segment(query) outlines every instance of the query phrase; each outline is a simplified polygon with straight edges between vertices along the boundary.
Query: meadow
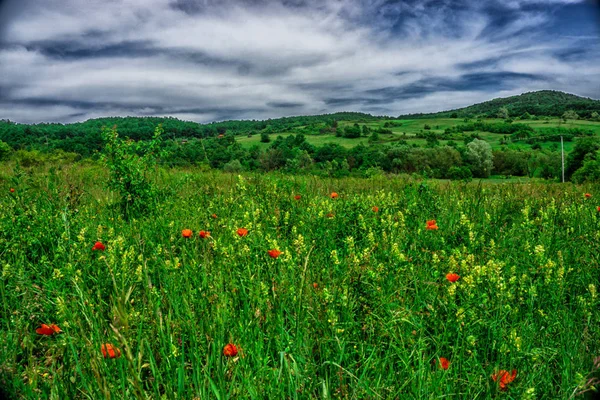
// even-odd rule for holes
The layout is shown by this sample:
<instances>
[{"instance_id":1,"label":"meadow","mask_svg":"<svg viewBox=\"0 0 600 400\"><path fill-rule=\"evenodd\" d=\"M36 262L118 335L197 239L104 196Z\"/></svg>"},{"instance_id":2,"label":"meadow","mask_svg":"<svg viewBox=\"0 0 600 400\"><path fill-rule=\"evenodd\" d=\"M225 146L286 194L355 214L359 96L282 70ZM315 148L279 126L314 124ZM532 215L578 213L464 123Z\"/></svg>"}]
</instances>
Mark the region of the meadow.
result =
<instances>
[{"instance_id":1,"label":"meadow","mask_svg":"<svg viewBox=\"0 0 600 400\"><path fill-rule=\"evenodd\" d=\"M156 169L153 176L159 189L154 212L126 220L115 206L116 194L107 189L108 172L92 162L23 170L6 163L0 169L0 228L1 280L0 386L15 398L58 399L247 399L378 399L447 398L566 399L588 390L600 366L599 259L600 187L565 184L430 181L402 176L334 179L274 174L230 174L189 169Z\"/></svg>"},{"instance_id":2,"label":"meadow","mask_svg":"<svg viewBox=\"0 0 600 400\"><path fill-rule=\"evenodd\" d=\"M457 126L465 123L463 119L436 117L431 118L403 119L363 122L358 120L340 121L340 128L351 126L355 123L366 126L373 130L384 127L386 123L397 124L386 128L392 131L392 135L380 135L380 139L375 145L389 144L403 140L410 145L426 146L427 140L417 135L427 132L443 134L445 129ZM577 129L590 130L595 136L600 135L600 122L584 120L570 120L566 122L558 118L545 118L538 120L519 120L515 123L531 126L538 133L544 129L560 127L570 129ZM332 134L315 134L305 134L307 142L314 146L322 146L326 144L337 144L347 148L351 148L360 144L367 146L371 144L368 137L353 138L337 137ZM532 146L524 141L510 143L504 146L501 142L504 135L500 134L482 131L475 131L478 136L489 143L495 151L503 148L528 150ZM239 136L235 139L246 149L256 145L262 150L266 150L270 144L261 142L260 135L248 136ZM294 129L271 134L272 139L278 136L286 137L295 133ZM573 148L575 142L569 141L564 141L565 152L570 152ZM504 123L503 119L486 118L485 123ZM556 142L541 142L542 148L547 149ZM447 145L449 140L440 140L439 145ZM427 131L423 130L426 125L432 128Z\"/></svg>"}]
</instances>

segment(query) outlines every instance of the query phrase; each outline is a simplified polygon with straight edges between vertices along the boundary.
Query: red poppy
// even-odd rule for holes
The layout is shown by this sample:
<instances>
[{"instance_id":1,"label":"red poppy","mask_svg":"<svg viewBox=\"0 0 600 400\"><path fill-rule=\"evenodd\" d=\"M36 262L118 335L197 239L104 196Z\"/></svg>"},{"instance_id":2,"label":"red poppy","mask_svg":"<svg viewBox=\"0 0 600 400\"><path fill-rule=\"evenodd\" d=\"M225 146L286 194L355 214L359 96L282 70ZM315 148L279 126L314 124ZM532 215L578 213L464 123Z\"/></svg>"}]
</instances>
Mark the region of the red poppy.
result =
<instances>
[{"instance_id":1,"label":"red poppy","mask_svg":"<svg viewBox=\"0 0 600 400\"><path fill-rule=\"evenodd\" d=\"M54 324L46 325L48 324L41 324L41 327L36 329L36 333L43 335L50 336L56 333L59 333L63 331L56 325Z\"/></svg>"},{"instance_id":2,"label":"red poppy","mask_svg":"<svg viewBox=\"0 0 600 400\"><path fill-rule=\"evenodd\" d=\"M210 232L208 231L201 230L199 233L200 238L204 239L210 237Z\"/></svg>"},{"instance_id":3,"label":"red poppy","mask_svg":"<svg viewBox=\"0 0 600 400\"><path fill-rule=\"evenodd\" d=\"M185 238L189 238L191 237L193 233L191 229L183 229L182 232L182 236Z\"/></svg>"},{"instance_id":4,"label":"red poppy","mask_svg":"<svg viewBox=\"0 0 600 400\"><path fill-rule=\"evenodd\" d=\"M119 358L121 355L121 351L110 343L106 343L101 345L101 350L104 357L105 358L111 358L111 359L115 358Z\"/></svg>"},{"instance_id":5,"label":"red poppy","mask_svg":"<svg viewBox=\"0 0 600 400\"><path fill-rule=\"evenodd\" d=\"M439 228L436 223L436 220L428 220L426 224L427 224L426 227L427 230L438 230Z\"/></svg>"},{"instance_id":6,"label":"red poppy","mask_svg":"<svg viewBox=\"0 0 600 400\"><path fill-rule=\"evenodd\" d=\"M373 206L372 209L373 212L377 213L379 210L380 209L376 206Z\"/></svg>"},{"instance_id":7,"label":"red poppy","mask_svg":"<svg viewBox=\"0 0 600 400\"><path fill-rule=\"evenodd\" d=\"M237 234L241 237L247 236L248 232L248 230L244 228L240 228L237 230Z\"/></svg>"},{"instance_id":8,"label":"red poppy","mask_svg":"<svg viewBox=\"0 0 600 400\"><path fill-rule=\"evenodd\" d=\"M449 360L443 357L441 357L439 358L440 364L440 368L444 370L448 370L450 364Z\"/></svg>"},{"instance_id":9,"label":"red poppy","mask_svg":"<svg viewBox=\"0 0 600 400\"><path fill-rule=\"evenodd\" d=\"M275 259L279 257L279 256L284 253L276 249L272 249L268 251L268 253L270 257Z\"/></svg>"},{"instance_id":10,"label":"red poppy","mask_svg":"<svg viewBox=\"0 0 600 400\"><path fill-rule=\"evenodd\" d=\"M330 196L333 200L334 199L339 197L338 194L339 193L333 192L332 192Z\"/></svg>"},{"instance_id":11,"label":"red poppy","mask_svg":"<svg viewBox=\"0 0 600 400\"><path fill-rule=\"evenodd\" d=\"M92 248L92 251L98 251L96 250L104 251L106 246L99 241L97 241Z\"/></svg>"},{"instance_id":12,"label":"red poppy","mask_svg":"<svg viewBox=\"0 0 600 400\"><path fill-rule=\"evenodd\" d=\"M458 274L454 273L449 273L446 275L446 279L451 282L453 283L459 280L460 276Z\"/></svg>"},{"instance_id":13,"label":"red poppy","mask_svg":"<svg viewBox=\"0 0 600 400\"><path fill-rule=\"evenodd\" d=\"M325 216L328 218L333 218L335 215L333 213L329 213Z\"/></svg>"},{"instance_id":14,"label":"red poppy","mask_svg":"<svg viewBox=\"0 0 600 400\"><path fill-rule=\"evenodd\" d=\"M318 289L318 283L314 282L313 284L313 288L316 289Z\"/></svg>"},{"instance_id":15,"label":"red poppy","mask_svg":"<svg viewBox=\"0 0 600 400\"><path fill-rule=\"evenodd\" d=\"M217 219L217 215L213 213L212 216L213 219Z\"/></svg>"},{"instance_id":16,"label":"red poppy","mask_svg":"<svg viewBox=\"0 0 600 400\"><path fill-rule=\"evenodd\" d=\"M10 192L13 193L15 192L15 189L14 188L10 188Z\"/></svg>"},{"instance_id":17,"label":"red poppy","mask_svg":"<svg viewBox=\"0 0 600 400\"><path fill-rule=\"evenodd\" d=\"M301 198L301 196L299 195L295 195L294 198L296 200L300 200Z\"/></svg>"},{"instance_id":18,"label":"red poppy","mask_svg":"<svg viewBox=\"0 0 600 400\"><path fill-rule=\"evenodd\" d=\"M225 345L223 351L223 355L226 357L234 357L238 354L238 350L235 344L230 343Z\"/></svg>"},{"instance_id":19,"label":"red poppy","mask_svg":"<svg viewBox=\"0 0 600 400\"><path fill-rule=\"evenodd\" d=\"M600 206L598 206L597 209L598 212L600 212Z\"/></svg>"},{"instance_id":20,"label":"red poppy","mask_svg":"<svg viewBox=\"0 0 600 400\"><path fill-rule=\"evenodd\" d=\"M588 193L586 193L584 194L585 198L591 198L592 196L592 194Z\"/></svg>"},{"instance_id":21,"label":"red poppy","mask_svg":"<svg viewBox=\"0 0 600 400\"><path fill-rule=\"evenodd\" d=\"M492 378L494 382L499 381L499 384L500 390L505 391L508 389L508 384L513 381L516 377L517 373L517 369L513 369L509 374L509 372L505 370L501 370L498 372L492 375Z\"/></svg>"}]
</instances>

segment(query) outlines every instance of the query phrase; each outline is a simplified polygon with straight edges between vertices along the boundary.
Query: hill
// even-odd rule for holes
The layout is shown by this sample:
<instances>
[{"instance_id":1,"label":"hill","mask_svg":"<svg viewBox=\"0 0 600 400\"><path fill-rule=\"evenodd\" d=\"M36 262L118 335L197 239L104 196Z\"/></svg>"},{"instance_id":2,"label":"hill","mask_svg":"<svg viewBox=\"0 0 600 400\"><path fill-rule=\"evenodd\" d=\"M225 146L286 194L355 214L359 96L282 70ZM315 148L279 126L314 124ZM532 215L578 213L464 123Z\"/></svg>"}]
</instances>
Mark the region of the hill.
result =
<instances>
[{"instance_id":1,"label":"hill","mask_svg":"<svg viewBox=\"0 0 600 400\"><path fill-rule=\"evenodd\" d=\"M466 107L457 109L434 113L423 113L400 116L399 118L421 118L444 117L470 118L478 116L487 117L496 117L499 111L502 107L506 108L510 117L519 117L527 114L542 116L562 116L566 111L573 110L582 118L589 118L594 111L600 113L600 100L596 100L558 91L548 90L542 90L504 98L498 98Z\"/></svg>"}]
</instances>

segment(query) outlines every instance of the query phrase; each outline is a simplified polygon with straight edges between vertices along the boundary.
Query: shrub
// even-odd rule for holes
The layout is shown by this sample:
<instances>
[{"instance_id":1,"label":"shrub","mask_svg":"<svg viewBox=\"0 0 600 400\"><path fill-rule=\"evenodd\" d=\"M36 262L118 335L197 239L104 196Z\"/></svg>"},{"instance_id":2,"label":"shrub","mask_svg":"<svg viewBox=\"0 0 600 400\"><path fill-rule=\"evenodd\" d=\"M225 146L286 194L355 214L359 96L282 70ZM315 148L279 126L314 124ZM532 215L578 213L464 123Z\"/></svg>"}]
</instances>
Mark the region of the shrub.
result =
<instances>
[{"instance_id":1,"label":"shrub","mask_svg":"<svg viewBox=\"0 0 600 400\"><path fill-rule=\"evenodd\" d=\"M151 168L155 166L161 135L163 131L161 124L155 129L153 139L146 142L120 139L115 125L112 129L103 128L102 135L105 145L103 153L101 157L110 174L108 186L117 192L120 198L118 203L123 217L127 219L149 214L155 209L157 200L157 189L149 177Z\"/></svg>"}]
</instances>

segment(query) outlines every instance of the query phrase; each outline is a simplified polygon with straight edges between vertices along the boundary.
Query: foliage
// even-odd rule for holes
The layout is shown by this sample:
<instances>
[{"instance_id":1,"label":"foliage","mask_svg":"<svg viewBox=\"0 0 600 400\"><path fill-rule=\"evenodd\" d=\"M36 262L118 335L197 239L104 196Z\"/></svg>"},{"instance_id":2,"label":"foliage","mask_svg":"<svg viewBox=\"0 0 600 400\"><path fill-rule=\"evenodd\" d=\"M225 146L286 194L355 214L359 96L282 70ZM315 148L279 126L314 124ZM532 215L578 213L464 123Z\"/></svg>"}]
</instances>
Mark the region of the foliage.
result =
<instances>
[{"instance_id":1,"label":"foliage","mask_svg":"<svg viewBox=\"0 0 600 400\"><path fill-rule=\"evenodd\" d=\"M491 147L488 143L482 140L475 139L467 145L467 157L472 166L473 175L476 177L485 178L490 176L493 165L493 155Z\"/></svg>"},{"instance_id":2,"label":"foliage","mask_svg":"<svg viewBox=\"0 0 600 400\"><path fill-rule=\"evenodd\" d=\"M160 138L163 131L160 124L155 130L152 140L146 142L120 139L116 127L103 129L102 136L105 142L102 158L110 174L107 186L119 194L119 205L123 218L128 219L149 215L156 208L158 191L149 176L155 164L160 143Z\"/></svg>"}]
</instances>

